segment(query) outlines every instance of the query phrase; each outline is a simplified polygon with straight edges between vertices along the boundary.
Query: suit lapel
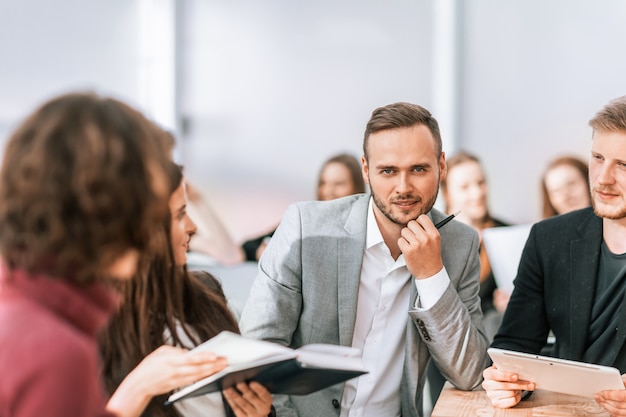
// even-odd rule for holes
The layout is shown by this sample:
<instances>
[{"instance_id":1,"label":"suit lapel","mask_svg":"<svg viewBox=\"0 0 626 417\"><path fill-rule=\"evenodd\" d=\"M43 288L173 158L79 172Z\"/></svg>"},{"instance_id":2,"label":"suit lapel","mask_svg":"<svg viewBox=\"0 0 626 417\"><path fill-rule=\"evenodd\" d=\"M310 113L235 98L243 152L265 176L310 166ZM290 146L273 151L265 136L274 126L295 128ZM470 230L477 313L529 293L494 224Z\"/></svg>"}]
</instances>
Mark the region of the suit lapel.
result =
<instances>
[{"instance_id":1,"label":"suit lapel","mask_svg":"<svg viewBox=\"0 0 626 417\"><path fill-rule=\"evenodd\" d=\"M365 195L354 202L345 224L346 238L339 241L337 258L338 300L339 341L341 345L351 347L355 324L361 268L366 240L367 213L369 205L369 195Z\"/></svg>"},{"instance_id":2,"label":"suit lapel","mask_svg":"<svg viewBox=\"0 0 626 417\"><path fill-rule=\"evenodd\" d=\"M596 283L602 234L601 220L591 213L589 220L581 224L579 229L583 238L570 242L570 298L569 302L571 318L569 322L571 339L568 344L572 352L565 352L565 357L574 358L583 357L586 348Z\"/></svg>"},{"instance_id":3,"label":"suit lapel","mask_svg":"<svg viewBox=\"0 0 626 417\"><path fill-rule=\"evenodd\" d=\"M614 361L614 366L621 370L626 368L626 306L626 293L621 297L623 298L622 307L620 311L620 318L618 331L616 337L617 341L621 346L616 357Z\"/></svg>"}]
</instances>

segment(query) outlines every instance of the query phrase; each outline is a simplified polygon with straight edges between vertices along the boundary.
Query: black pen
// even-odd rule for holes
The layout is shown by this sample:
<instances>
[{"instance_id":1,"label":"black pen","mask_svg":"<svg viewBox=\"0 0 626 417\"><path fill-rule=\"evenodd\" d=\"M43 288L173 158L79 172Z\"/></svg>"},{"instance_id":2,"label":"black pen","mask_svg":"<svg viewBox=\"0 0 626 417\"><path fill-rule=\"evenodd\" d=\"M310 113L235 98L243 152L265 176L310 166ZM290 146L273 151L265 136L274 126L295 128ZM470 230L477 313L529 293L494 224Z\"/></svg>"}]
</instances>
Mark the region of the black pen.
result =
<instances>
[{"instance_id":1,"label":"black pen","mask_svg":"<svg viewBox=\"0 0 626 417\"><path fill-rule=\"evenodd\" d=\"M439 229L445 225L449 222L456 216L460 213L461 210L460 210L455 213L454 213L447 217L442 220L435 225L436 228Z\"/></svg>"}]
</instances>

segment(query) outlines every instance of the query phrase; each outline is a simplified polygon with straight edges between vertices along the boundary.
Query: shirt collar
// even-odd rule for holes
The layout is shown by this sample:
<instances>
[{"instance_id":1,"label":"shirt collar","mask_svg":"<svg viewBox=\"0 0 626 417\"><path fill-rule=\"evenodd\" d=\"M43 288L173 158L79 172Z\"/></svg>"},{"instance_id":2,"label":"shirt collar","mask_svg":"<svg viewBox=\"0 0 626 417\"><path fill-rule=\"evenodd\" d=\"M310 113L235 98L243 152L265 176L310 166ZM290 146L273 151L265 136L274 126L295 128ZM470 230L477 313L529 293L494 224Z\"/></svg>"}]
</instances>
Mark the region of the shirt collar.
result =
<instances>
[{"instance_id":1,"label":"shirt collar","mask_svg":"<svg viewBox=\"0 0 626 417\"><path fill-rule=\"evenodd\" d=\"M384 243L383 238L376 220L373 209L373 197L370 197L367 214L367 220L366 243L366 249L369 249L381 243Z\"/></svg>"},{"instance_id":2,"label":"shirt collar","mask_svg":"<svg viewBox=\"0 0 626 417\"><path fill-rule=\"evenodd\" d=\"M373 203L373 197L370 197L369 205L367 215L367 226L365 248L368 251L377 246L380 247L380 254L386 254L392 264L388 265L391 269L395 269L406 266L405 260L402 254L394 262L390 256L390 252L384 241L374 214Z\"/></svg>"}]
</instances>

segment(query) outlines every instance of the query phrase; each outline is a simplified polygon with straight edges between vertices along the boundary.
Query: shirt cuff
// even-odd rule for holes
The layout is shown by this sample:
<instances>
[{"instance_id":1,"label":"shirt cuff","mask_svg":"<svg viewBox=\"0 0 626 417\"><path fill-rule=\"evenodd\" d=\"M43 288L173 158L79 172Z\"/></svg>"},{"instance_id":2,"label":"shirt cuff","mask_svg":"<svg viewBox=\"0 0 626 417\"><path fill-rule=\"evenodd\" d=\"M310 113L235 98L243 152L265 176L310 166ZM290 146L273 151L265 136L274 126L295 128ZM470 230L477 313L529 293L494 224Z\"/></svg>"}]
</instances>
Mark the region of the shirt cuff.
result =
<instances>
[{"instance_id":1,"label":"shirt cuff","mask_svg":"<svg viewBox=\"0 0 626 417\"><path fill-rule=\"evenodd\" d=\"M450 282L450 279L444 266L438 273L428 278L419 280L414 279L418 295L414 308L418 310L428 310L437 303L446 290Z\"/></svg>"}]
</instances>

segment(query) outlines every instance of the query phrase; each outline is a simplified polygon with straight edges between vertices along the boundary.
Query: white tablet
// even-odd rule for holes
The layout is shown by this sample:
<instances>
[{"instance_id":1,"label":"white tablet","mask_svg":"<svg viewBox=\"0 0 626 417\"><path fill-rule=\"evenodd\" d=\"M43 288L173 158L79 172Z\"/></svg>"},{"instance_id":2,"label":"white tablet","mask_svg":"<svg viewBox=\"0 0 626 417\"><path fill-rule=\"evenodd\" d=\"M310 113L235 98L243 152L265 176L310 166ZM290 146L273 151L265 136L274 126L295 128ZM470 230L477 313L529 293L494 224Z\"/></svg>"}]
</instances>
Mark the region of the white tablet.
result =
<instances>
[{"instance_id":1,"label":"white tablet","mask_svg":"<svg viewBox=\"0 0 626 417\"><path fill-rule=\"evenodd\" d=\"M497 368L509 372L514 372L518 374L520 379L534 382L537 388L561 393L589 397L593 397L597 392L605 390L621 390L625 388L618 369L611 367L524 353L494 348L489 348L488 353Z\"/></svg>"}]
</instances>

